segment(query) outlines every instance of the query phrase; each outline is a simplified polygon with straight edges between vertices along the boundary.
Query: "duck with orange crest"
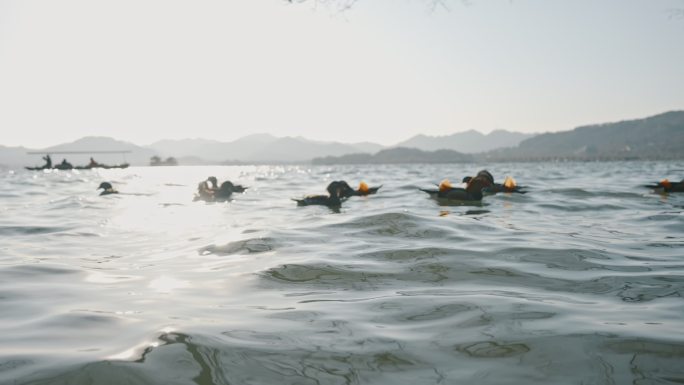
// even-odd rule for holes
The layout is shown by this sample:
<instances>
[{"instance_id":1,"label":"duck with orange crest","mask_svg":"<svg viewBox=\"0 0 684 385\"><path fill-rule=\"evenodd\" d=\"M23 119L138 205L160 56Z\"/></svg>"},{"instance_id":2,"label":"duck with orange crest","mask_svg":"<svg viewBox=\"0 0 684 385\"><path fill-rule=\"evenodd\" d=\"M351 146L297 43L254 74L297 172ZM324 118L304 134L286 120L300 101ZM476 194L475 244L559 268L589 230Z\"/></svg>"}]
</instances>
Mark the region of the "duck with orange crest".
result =
<instances>
[{"instance_id":1,"label":"duck with orange crest","mask_svg":"<svg viewBox=\"0 0 684 385\"><path fill-rule=\"evenodd\" d=\"M655 192L664 193L684 192L684 180L677 182L671 182L667 179L664 179L654 185L644 185L648 188L654 189Z\"/></svg>"},{"instance_id":2,"label":"duck with orange crest","mask_svg":"<svg viewBox=\"0 0 684 385\"><path fill-rule=\"evenodd\" d=\"M431 198L443 201L472 202L478 202L482 200L484 190L491 187L493 184L487 175L478 175L469 179L465 188L455 187L451 185L450 181L446 179L441 182L437 190L420 189L429 194Z\"/></svg>"},{"instance_id":3,"label":"duck with orange crest","mask_svg":"<svg viewBox=\"0 0 684 385\"><path fill-rule=\"evenodd\" d=\"M515 180L511 176L506 176L503 184L495 183L492 174L485 170L480 170L477 175L485 178L490 181L491 185L490 187L485 188L484 193L487 194L494 194L502 192L507 193L517 193L523 194L527 193L524 191L522 186L518 186ZM468 183L473 177L467 176L462 179L462 183Z\"/></svg>"},{"instance_id":4,"label":"duck with orange crest","mask_svg":"<svg viewBox=\"0 0 684 385\"><path fill-rule=\"evenodd\" d=\"M345 198L353 196L364 196L376 194L378 190L382 187L382 185L373 187L369 187L364 181L361 181L358 188L355 191L346 181L342 180L343 181L337 181L342 187L341 197L345 197Z\"/></svg>"}]
</instances>

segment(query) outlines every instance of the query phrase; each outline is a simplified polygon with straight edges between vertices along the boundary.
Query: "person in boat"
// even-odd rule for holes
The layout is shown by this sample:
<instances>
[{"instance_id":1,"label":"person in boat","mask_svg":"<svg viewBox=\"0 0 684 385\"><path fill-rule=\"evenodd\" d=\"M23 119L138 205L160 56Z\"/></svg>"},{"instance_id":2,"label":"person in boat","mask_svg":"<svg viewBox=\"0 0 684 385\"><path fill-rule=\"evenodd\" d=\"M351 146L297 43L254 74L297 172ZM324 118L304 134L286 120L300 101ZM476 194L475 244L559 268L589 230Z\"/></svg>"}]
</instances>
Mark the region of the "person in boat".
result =
<instances>
[{"instance_id":1,"label":"person in boat","mask_svg":"<svg viewBox=\"0 0 684 385\"><path fill-rule=\"evenodd\" d=\"M73 169L73 165L70 163L65 159L63 159L61 163L54 168L56 168L62 170L68 170Z\"/></svg>"},{"instance_id":2,"label":"person in boat","mask_svg":"<svg viewBox=\"0 0 684 385\"><path fill-rule=\"evenodd\" d=\"M103 195L118 194L118 191L114 189L112 185L108 182L102 182L99 186L97 190L98 190L102 189L103 191L98 195Z\"/></svg>"},{"instance_id":3,"label":"person in boat","mask_svg":"<svg viewBox=\"0 0 684 385\"><path fill-rule=\"evenodd\" d=\"M293 201L297 202L297 206L322 205L332 208L340 208L342 201L342 195L347 188L352 189L343 181L333 181L326 188L328 195L309 195L301 199L292 198Z\"/></svg>"},{"instance_id":4,"label":"person in boat","mask_svg":"<svg viewBox=\"0 0 684 385\"><path fill-rule=\"evenodd\" d=\"M51 158L49 154L47 154L41 159L45 160L46 164L43 167L43 169L51 169L52 167L52 162Z\"/></svg>"}]
</instances>

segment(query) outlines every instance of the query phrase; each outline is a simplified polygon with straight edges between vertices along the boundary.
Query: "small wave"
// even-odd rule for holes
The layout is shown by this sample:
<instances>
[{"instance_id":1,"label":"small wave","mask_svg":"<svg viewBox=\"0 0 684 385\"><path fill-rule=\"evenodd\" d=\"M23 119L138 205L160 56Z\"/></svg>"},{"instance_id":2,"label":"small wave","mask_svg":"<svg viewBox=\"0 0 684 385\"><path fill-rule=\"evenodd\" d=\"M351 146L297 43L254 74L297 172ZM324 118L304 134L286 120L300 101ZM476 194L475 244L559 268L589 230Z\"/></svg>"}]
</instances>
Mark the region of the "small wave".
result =
<instances>
[{"instance_id":1,"label":"small wave","mask_svg":"<svg viewBox=\"0 0 684 385\"><path fill-rule=\"evenodd\" d=\"M246 253L262 253L272 251L275 247L276 241L271 238L253 238L255 239L250 239L232 242L224 245L211 245L204 247L199 250L199 253L203 255L208 254L222 255L222 256Z\"/></svg>"},{"instance_id":2,"label":"small wave","mask_svg":"<svg viewBox=\"0 0 684 385\"><path fill-rule=\"evenodd\" d=\"M517 343L502 343L491 341L484 341L468 344L457 345L455 349L472 357L483 358L501 358L517 356L524 354L530 351L530 347L525 344Z\"/></svg>"},{"instance_id":3,"label":"small wave","mask_svg":"<svg viewBox=\"0 0 684 385\"><path fill-rule=\"evenodd\" d=\"M370 238L374 239L377 237L398 237L414 239L447 239L451 241L457 242L464 239L458 231L435 218L427 218L409 213L402 213L391 212L385 213L359 216L355 216L348 221L322 226L318 230L333 234L342 232L348 236ZM479 225L470 222L468 226L478 227Z\"/></svg>"},{"instance_id":4,"label":"small wave","mask_svg":"<svg viewBox=\"0 0 684 385\"><path fill-rule=\"evenodd\" d=\"M266 278L282 282L295 283L338 283L341 285L354 285L358 283L366 282L371 278L377 278L380 274L372 274L362 271L356 271L339 266L325 265L309 265L288 264L268 269L260 274Z\"/></svg>"},{"instance_id":5,"label":"small wave","mask_svg":"<svg viewBox=\"0 0 684 385\"><path fill-rule=\"evenodd\" d=\"M0 235L32 235L45 234L56 233L66 231L71 229L67 227L51 226L0 226Z\"/></svg>"}]
</instances>

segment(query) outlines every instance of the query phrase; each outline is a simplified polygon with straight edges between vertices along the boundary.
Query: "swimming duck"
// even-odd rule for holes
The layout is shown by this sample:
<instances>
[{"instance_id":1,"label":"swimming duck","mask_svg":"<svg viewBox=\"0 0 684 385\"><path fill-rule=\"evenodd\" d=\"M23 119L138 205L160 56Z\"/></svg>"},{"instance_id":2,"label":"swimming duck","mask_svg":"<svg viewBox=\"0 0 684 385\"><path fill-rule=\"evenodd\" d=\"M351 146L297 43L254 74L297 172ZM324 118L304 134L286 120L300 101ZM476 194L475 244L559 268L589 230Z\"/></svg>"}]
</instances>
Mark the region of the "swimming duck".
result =
<instances>
[{"instance_id":1,"label":"swimming duck","mask_svg":"<svg viewBox=\"0 0 684 385\"><path fill-rule=\"evenodd\" d=\"M194 201L201 200L209 202L218 201L224 201L229 200L233 192L243 192L248 188L241 185L234 185L232 182L228 181L223 182L219 188L218 182L216 177L210 176L206 180L199 183L198 186L198 190L194 197ZM211 183L211 186L208 184Z\"/></svg>"},{"instance_id":2,"label":"swimming duck","mask_svg":"<svg viewBox=\"0 0 684 385\"><path fill-rule=\"evenodd\" d=\"M522 186L518 186L515 180L511 176L506 176L503 184L495 183L492 174L486 170L480 170L477 175L487 179L491 184L491 186L485 188L483 192L490 194L494 194L502 192L511 193L517 193L524 194L527 192L524 191ZM462 183L469 183L472 178L471 176L467 176L462 179Z\"/></svg>"},{"instance_id":3,"label":"swimming duck","mask_svg":"<svg viewBox=\"0 0 684 385\"><path fill-rule=\"evenodd\" d=\"M235 186L229 181L224 181L221 185L215 192L214 190L213 197L214 201L224 201L229 200L231 196L234 191Z\"/></svg>"},{"instance_id":4,"label":"swimming duck","mask_svg":"<svg viewBox=\"0 0 684 385\"><path fill-rule=\"evenodd\" d=\"M459 201L481 201L483 196L483 190L492 186L490 179L485 175L479 175L469 179L466 188L456 188L451 185L450 181L446 179L441 182L438 190L434 190L420 189L429 194L431 198L440 200Z\"/></svg>"},{"instance_id":5,"label":"swimming duck","mask_svg":"<svg viewBox=\"0 0 684 385\"><path fill-rule=\"evenodd\" d=\"M340 196L343 198L347 198L353 196L365 196L369 195L376 194L378 190L382 187L382 185L374 187L369 187L364 181L360 182L358 189L354 190L346 181L342 180L343 181L335 181L340 184L341 188L341 192Z\"/></svg>"},{"instance_id":6,"label":"swimming duck","mask_svg":"<svg viewBox=\"0 0 684 385\"><path fill-rule=\"evenodd\" d=\"M100 195L118 194L118 191L114 189L112 185L108 182L102 182L97 189L97 190L102 189L104 190L98 195Z\"/></svg>"},{"instance_id":7,"label":"swimming duck","mask_svg":"<svg viewBox=\"0 0 684 385\"><path fill-rule=\"evenodd\" d=\"M378 190L382 187L382 185L373 187L369 187L364 181L361 181L357 190L352 190L354 191L354 195L359 196L364 196L376 194Z\"/></svg>"},{"instance_id":8,"label":"swimming duck","mask_svg":"<svg viewBox=\"0 0 684 385\"><path fill-rule=\"evenodd\" d=\"M327 206L333 208L339 208L342 202L343 194L346 190L346 188L350 188L346 182L340 181L333 181L328 185L326 189L329 195L309 195L301 199L291 199L296 201L298 206L321 205Z\"/></svg>"},{"instance_id":9,"label":"swimming duck","mask_svg":"<svg viewBox=\"0 0 684 385\"><path fill-rule=\"evenodd\" d=\"M217 177L211 176L207 178L207 182L208 181L212 184L211 189L215 191L218 191L219 189L217 181ZM232 188L232 192L236 192L241 193L245 191L248 187L245 187L241 185L233 185L231 182Z\"/></svg>"},{"instance_id":10,"label":"swimming duck","mask_svg":"<svg viewBox=\"0 0 684 385\"><path fill-rule=\"evenodd\" d=\"M651 188L659 192L667 193L676 192L684 192L684 180L677 182L671 182L667 179L663 179L663 180L654 185L646 185L645 187Z\"/></svg>"}]
</instances>

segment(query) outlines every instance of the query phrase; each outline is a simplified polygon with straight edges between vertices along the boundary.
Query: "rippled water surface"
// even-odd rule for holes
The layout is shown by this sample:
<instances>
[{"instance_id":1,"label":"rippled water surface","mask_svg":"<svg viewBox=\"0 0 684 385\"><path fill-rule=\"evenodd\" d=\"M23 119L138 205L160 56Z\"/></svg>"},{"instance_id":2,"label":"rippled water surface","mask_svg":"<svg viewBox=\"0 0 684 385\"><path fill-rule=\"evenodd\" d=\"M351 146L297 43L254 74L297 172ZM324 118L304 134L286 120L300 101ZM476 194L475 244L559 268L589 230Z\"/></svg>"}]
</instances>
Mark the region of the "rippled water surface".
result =
<instances>
[{"instance_id":1,"label":"rippled water surface","mask_svg":"<svg viewBox=\"0 0 684 385\"><path fill-rule=\"evenodd\" d=\"M502 164L330 167L288 166L131 168L124 170L49 172L0 170L0 384L667 384L684 384L684 194L658 195L639 185L665 178L680 180L684 175L684 163L614 163ZM487 196L480 206L441 206L419 191L448 176L453 182L486 166L500 180L511 174L530 193ZM322 191L333 178L384 186L376 196L350 198L337 213L325 207L297 207L291 198ZM251 186L228 203L192 202L195 185L210 175ZM95 189L101 181L110 181L123 193L99 197Z\"/></svg>"}]
</instances>

